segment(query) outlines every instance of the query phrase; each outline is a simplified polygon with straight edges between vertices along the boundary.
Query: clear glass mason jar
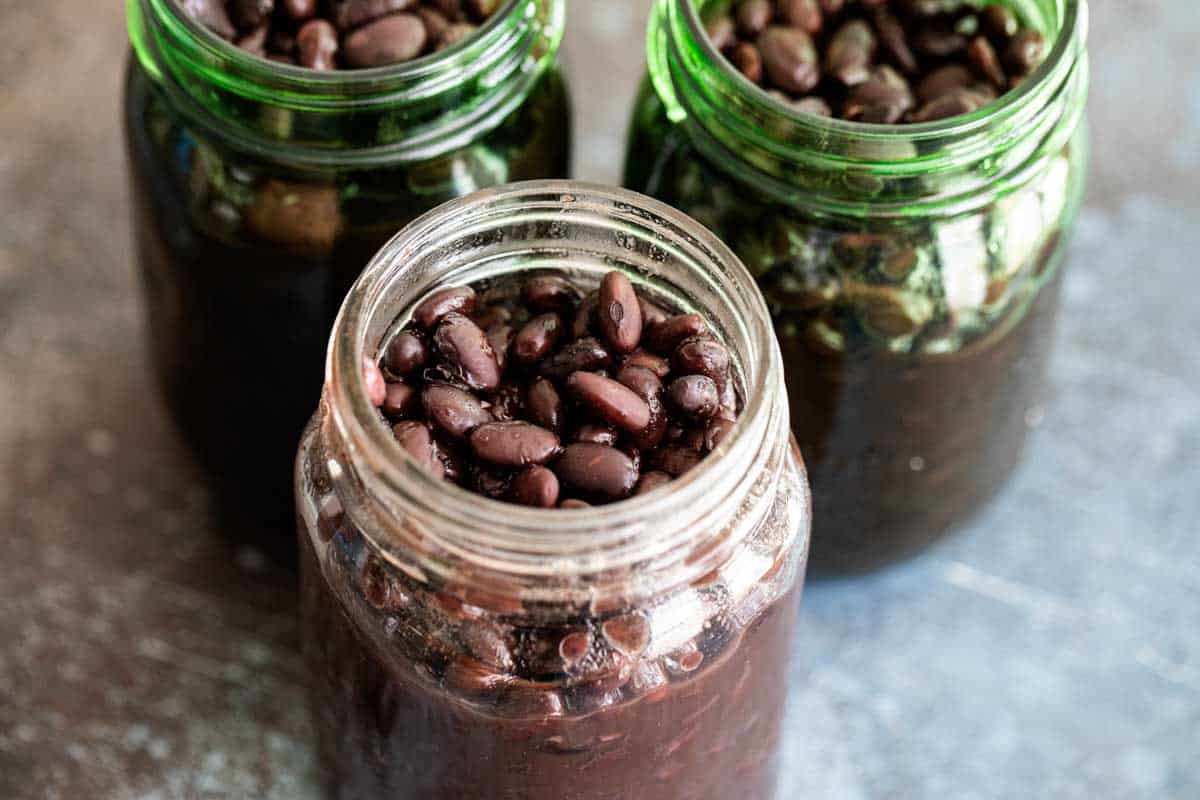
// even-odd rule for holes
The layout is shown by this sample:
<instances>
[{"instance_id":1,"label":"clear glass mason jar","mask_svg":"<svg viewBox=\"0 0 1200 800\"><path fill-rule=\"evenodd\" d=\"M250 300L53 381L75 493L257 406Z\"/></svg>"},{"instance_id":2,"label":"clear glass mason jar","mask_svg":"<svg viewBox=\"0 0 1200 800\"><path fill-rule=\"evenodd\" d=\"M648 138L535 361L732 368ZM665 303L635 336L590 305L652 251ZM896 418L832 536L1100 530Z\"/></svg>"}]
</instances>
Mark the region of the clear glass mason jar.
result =
<instances>
[{"instance_id":1,"label":"clear glass mason jar","mask_svg":"<svg viewBox=\"0 0 1200 800\"><path fill-rule=\"evenodd\" d=\"M768 299L784 358L794 431L807 460L815 498L812 573L842 573L869 569L914 553L970 517L1003 485L1020 458L1030 420L1036 418L1055 319L1065 240L1080 205L1086 166L1087 8L1085 0L1020 0L1011 5L1054 44L1043 64L1017 88L972 114L932 123L891 126L840 121L796 112L744 79L710 44L700 18L709 2L657 0L649 30L649 75L634 112L625 182L690 214L724 238L756 277Z\"/></svg>"},{"instance_id":2,"label":"clear glass mason jar","mask_svg":"<svg viewBox=\"0 0 1200 800\"><path fill-rule=\"evenodd\" d=\"M216 494L238 534L291 550L294 515L289 475L297 441L319 397L324 349L338 307L364 264L405 223L441 203L483 187L524 179L567 176L571 119L565 87L555 59L563 31L565 0L509 0L476 35L454 47L404 64L367 70L319 72L257 58L216 37L179 10L178 0L127 0L128 25L133 48L126 79L125 120L137 261L141 271L154 362L174 418L213 479Z\"/></svg>"},{"instance_id":3,"label":"clear glass mason jar","mask_svg":"<svg viewBox=\"0 0 1200 800\"><path fill-rule=\"evenodd\" d=\"M351 291L332 334L323 400L302 441L296 466L304 643L311 674L322 776L331 798L462 798L688 800L771 798L792 631L806 561L810 503L803 466L790 434L781 360L762 298L744 267L714 236L673 209L630 192L571 182L533 182L484 192L447 204L414 222L384 248ZM405 454L367 397L360 363L378 353L390 330L431 289L529 270L559 270L586 286L613 268L624 269L651 298L704 314L730 350L746 406L735 428L701 464L669 487L607 506L578 510L544 510L499 503L435 478Z\"/></svg>"}]
</instances>

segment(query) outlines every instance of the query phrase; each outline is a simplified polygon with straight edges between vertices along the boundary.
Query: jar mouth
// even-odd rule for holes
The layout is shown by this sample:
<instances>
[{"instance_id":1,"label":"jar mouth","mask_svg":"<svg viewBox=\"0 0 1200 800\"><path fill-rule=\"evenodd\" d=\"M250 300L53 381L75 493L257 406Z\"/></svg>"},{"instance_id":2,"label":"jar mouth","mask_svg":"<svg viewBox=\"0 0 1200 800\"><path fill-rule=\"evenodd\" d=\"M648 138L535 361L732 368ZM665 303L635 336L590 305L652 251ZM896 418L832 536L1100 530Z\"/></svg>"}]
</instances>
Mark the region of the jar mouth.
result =
<instances>
[{"instance_id":1,"label":"jar mouth","mask_svg":"<svg viewBox=\"0 0 1200 800\"><path fill-rule=\"evenodd\" d=\"M340 440L347 442L356 467L382 486L385 507L389 500L438 520L438 527L456 531L453 542L441 542L447 549L474 560L504 558L509 573L566 576L589 572L602 554L605 568L676 552L726 511L720 507L762 475L736 474L729 464L755 465L772 430L786 429L787 407L781 384L782 364L765 303L747 269L716 236L680 212L635 192L588 183L552 180L526 182L484 191L444 204L411 223L380 251L350 291L333 330L326 366L327 407ZM624 267L636 280L655 281L655 275L641 272L657 259L712 264L712 273L697 278L737 308L736 320L721 332L731 350L744 402L742 414L720 445L687 474L658 490L607 505L583 509L536 509L489 499L432 476L403 451L369 401L361 367L363 357L375 359L397 314L410 310L417 299L440 283L459 283L532 268L527 245L496 229L497 224L538 231L535 248L545 248L546 264L558 264L596 276L614 267ZM405 262L446 254L461 242L488 242L500 249L480 261L467 256L435 284L412 274ZM645 236L649 255L630 247L628 260L575 246L566 226L589 224L621 241L623 236ZM652 524L666 519L670 529L655 537Z\"/></svg>"},{"instance_id":2,"label":"jar mouth","mask_svg":"<svg viewBox=\"0 0 1200 800\"><path fill-rule=\"evenodd\" d=\"M198 131L261 158L320 168L406 164L434 159L468 146L499 125L521 106L553 63L564 33L565 0L508 0L473 35L447 49L408 62L368 69L320 71L278 63L253 55L224 40L187 15L174 0L127 0L128 29L135 56L177 109Z\"/></svg>"},{"instance_id":3,"label":"jar mouth","mask_svg":"<svg viewBox=\"0 0 1200 800\"><path fill-rule=\"evenodd\" d=\"M1042 12L1034 22L1054 42L1040 65L1021 84L973 112L941 120L910 124L877 124L823 117L798 111L749 81L715 48L705 30L699 3L694 0L658 0L648 39L648 61L652 83L673 123L687 121L713 138L723 150L754 151L770 177L796 165L829 172L851 168L887 170L890 175L923 176L952 170L966 162L982 160L1001 146L1045 132L1047 113L1065 93L1086 82L1086 66L1083 54L1087 31L1087 5L1085 0L1039 0Z\"/></svg>"},{"instance_id":4,"label":"jar mouth","mask_svg":"<svg viewBox=\"0 0 1200 800\"><path fill-rule=\"evenodd\" d=\"M401 63L370 68L347 70L316 70L267 59L253 54L220 37L184 12L175 0L147 0L165 23L184 35L179 39L193 42L196 48L227 64L235 75L257 76L259 85L264 77L275 76L280 88L289 88L306 93L333 91L344 94L360 87L370 93L378 92L382 84L411 81L434 77L444 63L467 53L478 54L491 49L496 43L496 34L513 16L527 14L528 0L508 0L471 36L443 50Z\"/></svg>"},{"instance_id":5,"label":"jar mouth","mask_svg":"<svg viewBox=\"0 0 1200 800\"><path fill-rule=\"evenodd\" d=\"M1055 0L1063 9L1061 22L1054 36L1054 44L1043 60L1019 85L972 112L929 122L905 124L868 123L799 112L748 80L714 46L707 34L696 2L684 0L686 23L700 45L728 79L744 85L746 90L779 115L790 118L797 126L808 126L814 130L835 131L859 138L880 138L903 137L914 139L933 137L959 137L970 134L1010 107L1022 104L1043 83L1055 72L1055 65L1064 62L1072 49L1076 29L1081 23L1081 0Z\"/></svg>"}]
</instances>

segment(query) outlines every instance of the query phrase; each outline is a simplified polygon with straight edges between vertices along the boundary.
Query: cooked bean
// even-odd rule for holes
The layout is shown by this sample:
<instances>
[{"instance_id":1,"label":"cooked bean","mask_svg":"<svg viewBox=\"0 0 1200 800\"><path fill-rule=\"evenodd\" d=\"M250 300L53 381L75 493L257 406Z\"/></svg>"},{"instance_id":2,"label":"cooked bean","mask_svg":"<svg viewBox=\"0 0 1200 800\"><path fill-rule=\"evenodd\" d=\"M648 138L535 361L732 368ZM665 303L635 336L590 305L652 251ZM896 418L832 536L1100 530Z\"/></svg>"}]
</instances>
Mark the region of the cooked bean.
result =
<instances>
[{"instance_id":1,"label":"cooked bean","mask_svg":"<svg viewBox=\"0 0 1200 800\"><path fill-rule=\"evenodd\" d=\"M470 436L472 450L478 458L491 464L503 467L514 468L545 463L558 452L559 440L553 432L527 422L512 421L488 423L477 428Z\"/></svg>"}]
</instances>

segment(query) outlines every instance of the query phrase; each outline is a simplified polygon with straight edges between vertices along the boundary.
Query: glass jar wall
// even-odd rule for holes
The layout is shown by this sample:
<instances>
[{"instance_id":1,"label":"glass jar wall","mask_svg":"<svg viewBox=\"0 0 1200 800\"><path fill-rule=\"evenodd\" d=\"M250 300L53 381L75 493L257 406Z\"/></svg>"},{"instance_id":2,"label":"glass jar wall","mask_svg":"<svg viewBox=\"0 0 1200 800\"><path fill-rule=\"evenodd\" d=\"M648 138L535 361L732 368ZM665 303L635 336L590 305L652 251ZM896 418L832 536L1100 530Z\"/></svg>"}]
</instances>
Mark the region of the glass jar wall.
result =
<instances>
[{"instance_id":1,"label":"glass jar wall","mask_svg":"<svg viewBox=\"0 0 1200 800\"><path fill-rule=\"evenodd\" d=\"M539 182L480 194L449 204L416 221L383 250L348 296L332 337L324 397L301 445L296 474L301 546L304 647L311 672L322 776L330 797L449 798L492 797L657 800L773 797L776 756L795 612L807 554L809 501L802 463L788 432L782 365L765 306L748 273L716 238L677 212L633 193L575 183ZM363 357L373 358L414 305L433 289L533 270L556 270L585 286L619 268L657 302L702 314L728 350L745 409L733 429L697 467L665 488L611 505L579 510L532 509L483 498L435 477L403 452L370 402L361 368Z\"/></svg>"},{"instance_id":2,"label":"glass jar wall","mask_svg":"<svg viewBox=\"0 0 1200 800\"><path fill-rule=\"evenodd\" d=\"M1081 198L1086 160L1086 4L1080 0L1022 0L1011 5L1054 44L1043 64L1017 88L976 112L938 122L898 126L846 122L800 113L747 82L712 46L693 0L658 0L649 32L650 74L635 110L625 182L691 214L721 236L750 268L766 294L784 356L794 432L808 461L815 498L812 568L816 573L866 570L916 552L970 517L1004 484L1020 458L1030 421L1037 418L1052 335L1064 248Z\"/></svg>"},{"instance_id":3,"label":"glass jar wall","mask_svg":"<svg viewBox=\"0 0 1200 800\"><path fill-rule=\"evenodd\" d=\"M448 199L507 181L568 174L570 128L568 99L555 59L563 27L564 0L510 0L476 35L453 47L405 64L366 70L317 72L259 59L215 37L179 11L174 0L128 0L129 29L134 49L126 77L125 116L137 259L141 271L154 361L173 417L211 476L229 528L285 552L291 548L294 512L289 477L296 443L319 395L324 352L332 322L345 293L371 256L405 223Z\"/></svg>"}]
</instances>

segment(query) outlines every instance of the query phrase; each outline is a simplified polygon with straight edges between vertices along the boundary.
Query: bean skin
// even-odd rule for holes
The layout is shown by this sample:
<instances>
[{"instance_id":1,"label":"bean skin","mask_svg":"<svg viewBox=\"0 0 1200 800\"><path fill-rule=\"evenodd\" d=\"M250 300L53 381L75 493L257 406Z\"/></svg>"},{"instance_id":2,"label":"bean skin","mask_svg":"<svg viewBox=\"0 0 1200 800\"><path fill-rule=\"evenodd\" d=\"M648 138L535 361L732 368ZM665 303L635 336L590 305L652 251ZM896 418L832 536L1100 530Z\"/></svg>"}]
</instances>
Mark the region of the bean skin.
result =
<instances>
[{"instance_id":1,"label":"bean skin","mask_svg":"<svg viewBox=\"0 0 1200 800\"><path fill-rule=\"evenodd\" d=\"M567 379L567 388L582 406L615 427L633 433L643 430L650 423L650 410L646 402L634 392L617 381L588 372L575 372Z\"/></svg>"},{"instance_id":2,"label":"bean skin","mask_svg":"<svg viewBox=\"0 0 1200 800\"><path fill-rule=\"evenodd\" d=\"M397 376L404 377L410 375L424 367L429 357L428 348L422 337L412 331L402 331L393 338L386 349L383 363L389 372Z\"/></svg>"},{"instance_id":3,"label":"bean skin","mask_svg":"<svg viewBox=\"0 0 1200 800\"><path fill-rule=\"evenodd\" d=\"M376 408L381 407L386 400L387 386L381 370L369 357L364 356L362 360L362 372L367 394L370 401Z\"/></svg>"},{"instance_id":4,"label":"bean skin","mask_svg":"<svg viewBox=\"0 0 1200 800\"><path fill-rule=\"evenodd\" d=\"M653 352L662 355L669 355L684 339L707 332L707 327L701 316L694 314L672 316L646 331L645 342L646 347Z\"/></svg>"},{"instance_id":5,"label":"bean skin","mask_svg":"<svg viewBox=\"0 0 1200 800\"><path fill-rule=\"evenodd\" d=\"M556 433L561 433L564 426L564 406L560 395L552 382L544 378L538 378L530 387L527 394L526 404L531 421L540 426Z\"/></svg>"},{"instance_id":6,"label":"bean skin","mask_svg":"<svg viewBox=\"0 0 1200 800\"><path fill-rule=\"evenodd\" d=\"M343 42L343 54L347 63L353 67L370 68L408 61L419 55L426 44L427 34L424 25L419 16L407 13L398 13L383 17L360 28L346 36Z\"/></svg>"},{"instance_id":7,"label":"bean skin","mask_svg":"<svg viewBox=\"0 0 1200 800\"><path fill-rule=\"evenodd\" d=\"M567 344L555 354L541 362L540 370L543 375L560 379L564 379L572 373L578 371L592 371L608 367L612 362L612 355L596 338L586 337Z\"/></svg>"},{"instance_id":8,"label":"bean skin","mask_svg":"<svg viewBox=\"0 0 1200 800\"><path fill-rule=\"evenodd\" d=\"M470 437L471 449L479 459L500 467L517 468L533 464L543 464L557 453L560 441L553 432L527 422L513 421L485 424L474 430Z\"/></svg>"},{"instance_id":9,"label":"bean skin","mask_svg":"<svg viewBox=\"0 0 1200 800\"><path fill-rule=\"evenodd\" d=\"M545 357L556 345L563 331L563 324L560 315L555 312L548 312L533 318L517 333L511 344L511 354L520 363L531 364Z\"/></svg>"},{"instance_id":10,"label":"bean skin","mask_svg":"<svg viewBox=\"0 0 1200 800\"><path fill-rule=\"evenodd\" d=\"M628 277L620 272L614 271L606 274L600 284L596 317L605 341L614 353L625 354L632 352L637 346L641 338L643 325L640 305L632 284Z\"/></svg>"},{"instance_id":11,"label":"bean skin","mask_svg":"<svg viewBox=\"0 0 1200 800\"><path fill-rule=\"evenodd\" d=\"M526 468L516 475L509 487L510 496L514 502L523 505L544 508L553 508L557 504L560 489L558 478L551 470L539 465L534 465Z\"/></svg>"},{"instance_id":12,"label":"bean skin","mask_svg":"<svg viewBox=\"0 0 1200 800\"><path fill-rule=\"evenodd\" d=\"M421 328L429 330L438 324L444 316L452 312L470 316L476 306L477 296L471 287L449 287L435 292L415 308L412 317L413 321Z\"/></svg>"},{"instance_id":13,"label":"bean skin","mask_svg":"<svg viewBox=\"0 0 1200 800\"><path fill-rule=\"evenodd\" d=\"M461 314L452 312L445 315L438 324L433 340L439 352L456 371L456 376L473 389L481 391L493 391L498 387L501 377L500 368L494 352L483 331L468 318Z\"/></svg>"},{"instance_id":14,"label":"bean skin","mask_svg":"<svg viewBox=\"0 0 1200 800\"><path fill-rule=\"evenodd\" d=\"M421 397L422 403L428 418L437 428L455 439L464 439L475 429L494 420L492 415L473 394L445 384L432 384L425 389Z\"/></svg>"},{"instance_id":15,"label":"bean skin","mask_svg":"<svg viewBox=\"0 0 1200 800\"><path fill-rule=\"evenodd\" d=\"M670 384L667 391L667 396L673 406L681 413L691 419L702 420L710 418L718 411L720 404L720 395L717 385L711 378L701 375L689 375L677 379Z\"/></svg>"},{"instance_id":16,"label":"bean skin","mask_svg":"<svg viewBox=\"0 0 1200 800\"><path fill-rule=\"evenodd\" d=\"M393 426L393 434L404 450L416 460L418 464L439 479L444 476L444 468L441 462L435 456L432 437L427 426L422 423L414 421L403 421Z\"/></svg>"},{"instance_id":17,"label":"bean skin","mask_svg":"<svg viewBox=\"0 0 1200 800\"><path fill-rule=\"evenodd\" d=\"M411 415L420 408L420 395L416 390L402 382L395 382L387 384L385 399L381 407L382 412L390 419L397 420Z\"/></svg>"},{"instance_id":18,"label":"bean skin","mask_svg":"<svg viewBox=\"0 0 1200 800\"><path fill-rule=\"evenodd\" d=\"M552 468L563 484L590 495L596 495L611 499L618 499L628 496L632 491L639 477L637 467L628 455L612 447L590 443L575 443L567 446Z\"/></svg>"}]
</instances>

